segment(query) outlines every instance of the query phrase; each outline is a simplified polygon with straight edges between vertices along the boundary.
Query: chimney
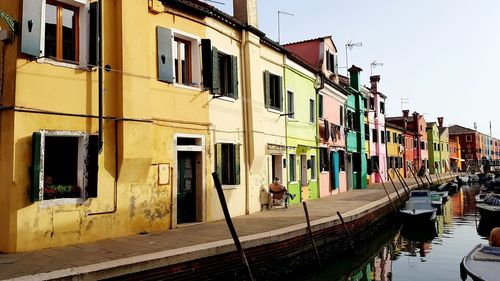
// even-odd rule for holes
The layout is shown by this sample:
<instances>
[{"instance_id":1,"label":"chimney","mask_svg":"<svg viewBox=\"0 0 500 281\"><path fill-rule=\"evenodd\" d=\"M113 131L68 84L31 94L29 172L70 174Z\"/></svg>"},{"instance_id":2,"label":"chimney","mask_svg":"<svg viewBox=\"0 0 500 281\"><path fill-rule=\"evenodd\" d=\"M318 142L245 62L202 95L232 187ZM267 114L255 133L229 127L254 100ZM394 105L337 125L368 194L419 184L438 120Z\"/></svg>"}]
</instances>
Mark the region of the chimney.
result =
<instances>
[{"instance_id":1,"label":"chimney","mask_svg":"<svg viewBox=\"0 0 500 281\"><path fill-rule=\"evenodd\" d=\"M360 79L360 73L362 70L362 69L354 65L348 70L350 74L350 86L359 92L361 90Z\"/></svg>"},{"instance_id":2,"label":"chimney","mask_svg":"<svg viewBox=\"0 0 500 281\"><path fill-rule=\"evenodd\" d=\"M441 129L443 126L443 118L445 117L439 117L437 118L439 126Z\"/></svg>"},{"instance_id":3,"label":"chimney","mask_svg":"<svg viewBox=\"0 0 500 281\"><path fill-rule=\"evenodd\" d=\"M414 130L418 132L422 131L420 129L418 117L419 117L419 113L415 111L411 114L413 115L414 129ZM424 128L421 129L425 132L425 125Z\"/></svg>"},{"instance_id":4,"label":"chimney","mask_svg":"<svg viewBox=\"0 0 500 281\"><path fill-rule=\"evenodd\" d=\"M258 28L258 22L257 7L256 0L233 0L233 14L236 19L244 23L245 24L250 25L256 28Z\"/></svg>"},{"instance_id":5,"label":"chimney","mask_svg":"<svg viewBox=\"0 0 500 281\"><path fill-rule=\"evenodd\" d=\"M404 110L402 111L403 113L403 117L407 117L405 118L409 117L409 110Z\"/></svg>"},{"instance_id":6,"label":"chimney","mask_svg":"<svg viewBox=\"0 0 500 281\"><path fill-rule=\"evenodd\" d=\"M370 76L371 87L371 91L376 93L377 91L378 93L378 83L380 80L380 75L372 75L374 76Z\"/></svg>"}]
</instances>

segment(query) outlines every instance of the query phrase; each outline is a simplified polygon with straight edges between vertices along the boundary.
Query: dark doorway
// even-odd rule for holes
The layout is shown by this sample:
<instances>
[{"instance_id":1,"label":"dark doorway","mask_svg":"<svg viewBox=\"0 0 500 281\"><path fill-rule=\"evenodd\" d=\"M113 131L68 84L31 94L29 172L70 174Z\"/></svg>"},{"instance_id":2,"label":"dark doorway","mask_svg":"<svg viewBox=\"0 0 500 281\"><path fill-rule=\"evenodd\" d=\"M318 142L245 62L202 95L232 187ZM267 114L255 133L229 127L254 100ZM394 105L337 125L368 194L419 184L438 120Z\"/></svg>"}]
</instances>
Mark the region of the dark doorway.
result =
<instances>
[{"instance_id":1,"label":"dark doorway","mask_svg":"<svg viewBox=\"0 0 500 281\"><path fill-rule=\"evenodd\" d=\"M178 152L178 161L177 206L177 224L195 222L196 220L196 185L196 152Z\"/></svg>"}]
</instances>

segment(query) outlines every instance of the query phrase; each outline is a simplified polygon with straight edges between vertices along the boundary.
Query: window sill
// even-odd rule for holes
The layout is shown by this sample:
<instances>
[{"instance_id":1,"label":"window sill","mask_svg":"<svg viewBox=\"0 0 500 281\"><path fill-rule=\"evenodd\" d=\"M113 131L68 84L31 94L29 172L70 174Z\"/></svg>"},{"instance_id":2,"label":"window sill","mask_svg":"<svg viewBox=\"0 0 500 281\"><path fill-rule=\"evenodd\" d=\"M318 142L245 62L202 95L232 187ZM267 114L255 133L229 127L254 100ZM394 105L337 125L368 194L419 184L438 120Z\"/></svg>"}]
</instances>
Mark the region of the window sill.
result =
<instances>
[{"instance_id":1,"label":"window sill","mask_svg":"<svg viewBox=\"0 0 500 281\"><path fill-rule=\"evenodd\" d=\"M184 89L198 91L200 92L204 91L203 88L196 86L192 86L176 83L171 84L175 87Z\"/></svg>"},{"instance_id":2,"label":"window sill","mask_svg":"<svg viewBox=\"0 0 500 281\"><path fill-rule=\"evenodd\" d=\"M48 208L56 206L69 205L82 205L87 200L84 198L58 198L60 199L55 199L43 200L39 202L39 207L42 208Z\"/></svg>"},{"instance_id":3,"label":"window sill","mask_svg":"<svg viewBox=\"0 0 500 281\"><path fill-rule=\"evenodd\" d=\"M233 190L238 188L240 186L238 185L222 185L222 189L225 190Z\"/></svg>"},{"instance_id":4,"label":"window sill","mask_svg":"<svg viewBox=\"0 0 500 281\"><path fill-rule=\"evenodd\" d=\"M234 103L236 102L236 99L232 98L234 97L225 96L221 95L223 96L218 96L217 99L220 100L226 101Z\"/></svg>"},{"instance_id":5,"label":"window sill","mask_svg":"<svg viewBox=\"0 0 500 281\"><path fill-rule=\"evenodd\" d=\"M66 62L60 62L47 58L40 58L36 60L36 62L42 64L49 64L55 66L67 68L72 69L80 70L85 71L91 72L94 70L90 67L84 66L79 64L75 64Z\"/></svg>"},{"instance_id":6,"label":"window sill","mask_svg":"<svg viewBox=\"0 0 500 281\"><path fill-rule=\"evenodd\" d=\"M277 114L281 114L282 113L279 109L267 108L268 112Z\"/></svg>"}]
</instances>

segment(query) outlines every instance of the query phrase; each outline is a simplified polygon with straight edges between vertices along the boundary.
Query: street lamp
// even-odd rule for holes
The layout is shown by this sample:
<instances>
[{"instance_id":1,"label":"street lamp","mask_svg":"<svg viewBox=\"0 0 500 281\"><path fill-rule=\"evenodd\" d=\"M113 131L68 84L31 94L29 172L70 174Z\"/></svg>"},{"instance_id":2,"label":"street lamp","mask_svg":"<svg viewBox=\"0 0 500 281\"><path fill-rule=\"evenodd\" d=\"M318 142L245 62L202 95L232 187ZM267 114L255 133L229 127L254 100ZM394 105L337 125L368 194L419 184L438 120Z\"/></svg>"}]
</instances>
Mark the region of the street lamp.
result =
<instances>
[{"instance_id":1,"label":"street lamp","mask_svg":"<svg viewBox=\"0 0 500 281\"><path fill-rule=\"evenodd\" d=\"M383 63L379 62L378 63L375 59L374 61L370 63L370 76L372 76L373 69L377 67L378 66L383 66Z\"/></svg>"},{"instance_id":2,"label":"street lamp","mask_svg":"<svg viewBox=\"0 0 500 281\"><path fill-rule=\"evenodd\" d=\"M351 50L354 48L352 47L362 47L362 42L360 42L352 43L352 40L350 40L345 44L346 50L346 62L347 76L349 76L349 70L348 72L349 67L348 62L348 53L347 51L348 49Z\"/></svg>"},{"instance_id":3,"label":"street lamp","mask_svg":"<svg viewBox=\"0 0 500 281\"><path fill-rule=\"evenodd\" d=\"M283 11L278 11L278 45L280 42L280 14L288 15L290 16L294 16L294 14Z\"/></svg>"}]
</instances>

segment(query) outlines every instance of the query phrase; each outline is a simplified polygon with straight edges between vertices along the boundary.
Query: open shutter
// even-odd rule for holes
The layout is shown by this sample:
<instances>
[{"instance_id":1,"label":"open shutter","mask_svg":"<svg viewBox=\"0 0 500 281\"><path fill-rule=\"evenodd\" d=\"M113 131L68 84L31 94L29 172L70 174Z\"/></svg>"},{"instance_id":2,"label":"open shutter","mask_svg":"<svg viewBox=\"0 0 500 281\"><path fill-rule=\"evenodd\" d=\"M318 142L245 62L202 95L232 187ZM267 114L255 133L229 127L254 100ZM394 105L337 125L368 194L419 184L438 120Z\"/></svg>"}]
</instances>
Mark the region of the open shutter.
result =
<instances>
[{"instance_id":1,"label":"open shutter","mask_svg":"<svg viewBox=\"0 0 500 281\"><path fill-rule=\"evenodd\" d=\"M330 70L330 61L329 57L330 59L330 54L329 50L327 50L326 55L326 60L325 58L326 62L326 69L329 70Z\"/></svg>"},{"instance_id":2,"label":"open shutter","mask_svg":"<svg viewBox=\"0 0 500 281\"><path fill-rule=\"evenodd\" d=\"M171 30L158 26L157 27L157 50L158 72L158 80L170 83L174 82L173 64L172 49L172 43L173 38Z\"/></svg>"},{"instance_id":3,"label":"open shutter","mask_svg":"<svg viewBox=\"0 0 500 281\"><path fill-rule=\"evenodd\" d=\"M331 170L330 169L331 182L332 188L335 189L339 188L340 184L339 183L339 174L340 168L339 170L340 164L339 153L335 151L332 151L331 154L331 166L330 164Z\"/></svg>"},{"instance_id":4,"label":"open shutter","mask_svg":"<svg viewBox=\"0 0 500 281\"><path fill-rule=\"evenodd\" d=\"M36 201L40 201L43 197L43 193L40 182L41 181L41 177L40 173L41 169L41 134L38 132L34 132L32 135L32 155L31 178L31 186L30 197L31 201L35 202Z\"/></svg>"},{"instance_id":5,"label":"open shutter","mask_svg":"<svg viewBox=\"0 0 500 281\"><path fill-rule=\"evenodd\" d=\"M95 198L98 194L97 189L98 191L98 135L89 135L89 142L87 150L87 174L88 174L86 191L87 193L87 197Z\"/></svg>"},{"instance_id":6,"label":"open shutter","mask_svg":"<svg viewBox=\"0 0 500 281\"><path fill-rule=\"evenodd\" d=\"M230 87L231 87L230 91L234 99L238 99L238 73L237 69L238 69L237 61L237 57L235 56L231 56L231 82Z\"/></svg>"},{"instance_id":7,"label":"open shutter","mask_svg":"<svg viewBox=\"0 0 500 281\"><path fill-rule=\"evenodd\" d=\"M222 172L222 145L221 143L217 143L215 146L215 171L218 175L222 182L223 177Z\"/></svg>"},{"instance_id":8,"label":"open shutter","mask_svg":"<svg viewBox=\"0 0 500 281\"><path fill-rule=\"evenodd\" d=\"M219 78L220 80L219 73L219 65L218 50L216 47L212 47L212 94L221 94L220 91L220 83Z\"/></svg>"},{"instance_id":9,"label":"open shutter","mask_svg":"<svg viewBox=\"0 0 500 281\"><path fill-rule=\"evenodd\" d=\"M202 48L202 62L203 74L202 72L203 78L203 85L205 90L212 90L212 75L213 77L212 70L212 53L211 40L209 39L203 39L201 40Z\"/></svg>"},{"instance_id":10,"label":"open shutter","mask_svg":"<svg viewBox=\"0 0 500 281\"><path fill-rule=\"evenodd\" d=\"M264 85L265 103L265 107L268 108L270 107L271 103L271 90L270 79L270 75L269 71L266 70L264 73Z\"/></svg>"},{"instance_id":11,"label":"open shutter","mask_svg":"<svg viewBox=\"0 0 500 281\"><path fill-rule=\"evenodd\" d=\"M97 66L98 62L98 2L94 2L90 3L90 9L89 14L90 12L89 21L90 21L89 26L90 27L89 34L89 55L88 64L92 66Z\"/></svg>"},{"instance_id":12,"label":"open shutter","mask_svg":"<svg viewBox=\"0 0 500 281\"><path fill-rule=\"evenodd\" d=\"M35 57L41 56L41 52L40 45L41 47L42 17L42 5L46 2L39 0L23 0L22 28L21 47L21 52L28 55Z\"/></svg>"},{"instance_id":13,"label":"open shutter","mask_svg":"<svg viewBox=\"0 0 500 281\"><path fill-rule=\"evenodd\" d=\"M284 105L283 98L283 78L280 76L278 76L278 86L279 104L279 109L282 113L283 109L283 103Z\"/></svg>"},{"instance_id":14,"label":"open shutter","mask_svg":"<svg viewBox=\"0 0 500 281\"><path fill-rule=\"evenodd\" d=\"M234 147L234 168L235 185L239 185L240 183L240 147L242 147L238 144L235 144Z\"/></svg>"}]
</instances>

